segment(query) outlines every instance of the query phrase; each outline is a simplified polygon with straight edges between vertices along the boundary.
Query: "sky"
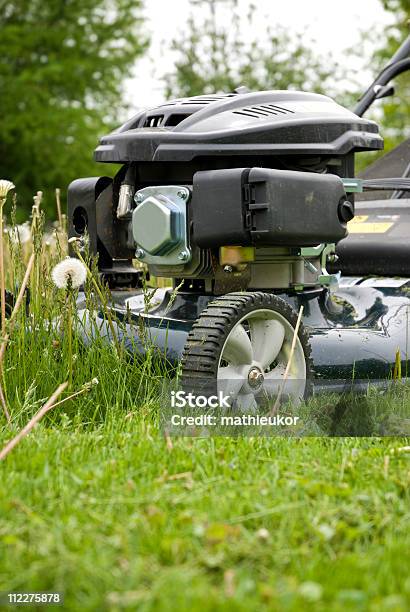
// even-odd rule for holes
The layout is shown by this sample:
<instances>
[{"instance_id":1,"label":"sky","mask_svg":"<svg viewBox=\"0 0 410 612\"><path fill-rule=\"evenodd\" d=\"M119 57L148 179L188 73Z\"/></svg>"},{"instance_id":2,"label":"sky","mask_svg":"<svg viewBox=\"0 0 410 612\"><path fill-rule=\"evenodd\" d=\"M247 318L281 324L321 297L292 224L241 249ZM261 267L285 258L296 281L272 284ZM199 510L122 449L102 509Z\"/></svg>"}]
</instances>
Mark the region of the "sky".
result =
<instances>
[{"instance_id":1,"label":"sky","mask_svg":"<svg viewBox=\"0 0 410 612\"><path fill-rule=\"evenodd\" d=\"M336 60L342 63L345 56L345 50L361 40L361 31L376 28L381 30L392 21L392 17L382 9L380 0L268 0L238 0L240 11L245 15L252 3L256 6L255 32L250 33L244 24L244 37L263 37L267 23L272 25L276 23L294 32L306 31L307 38L316 40L316 51L324 57L331 52ZM175 60L175 54L164 50L178 34L184 31L190 11L201 11L198 7L192 5L189 0L145 0L145 22L144 27L151 39L150 49L146 57L138 61L131 71L130 76L126 83L126 93L131 109L156 106L164 101L164 88L161 78L163 74L172 70ZM363 74L363 83L367 84L372 76L371 67L362 64L353 67ZM220 9L219 16L223 22L229 22L229 14Z\"/></svg>"}]
</instances>

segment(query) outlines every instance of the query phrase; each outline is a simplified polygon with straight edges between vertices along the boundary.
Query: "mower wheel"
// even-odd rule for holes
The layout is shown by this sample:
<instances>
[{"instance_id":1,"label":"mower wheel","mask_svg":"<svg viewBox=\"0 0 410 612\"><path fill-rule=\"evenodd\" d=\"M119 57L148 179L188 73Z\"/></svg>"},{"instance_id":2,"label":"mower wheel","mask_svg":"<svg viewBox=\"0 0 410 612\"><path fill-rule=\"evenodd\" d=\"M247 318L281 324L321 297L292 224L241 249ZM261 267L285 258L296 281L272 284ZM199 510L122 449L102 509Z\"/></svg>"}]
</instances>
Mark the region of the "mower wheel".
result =
<instances>
[{"instance_id":1,"label":"mower wheel","mask_svg":"<svg viewBox=\"0 0 410 612\"><path fill-rule=\"evenodd\" d=\"M275 397L280 392L282 397L297 403L311 394L313 374L308 334L304 326L300 324L287 378L284 380L297 320L297 312L282 299L272 294L260 292L229 293L212 301L201 314L194 324L188 336L182 358L182 386L185 391L210 395L221 393L231 398L230 405L245 408L254 408L267 398Z\"/></svg>"}]
</instances>

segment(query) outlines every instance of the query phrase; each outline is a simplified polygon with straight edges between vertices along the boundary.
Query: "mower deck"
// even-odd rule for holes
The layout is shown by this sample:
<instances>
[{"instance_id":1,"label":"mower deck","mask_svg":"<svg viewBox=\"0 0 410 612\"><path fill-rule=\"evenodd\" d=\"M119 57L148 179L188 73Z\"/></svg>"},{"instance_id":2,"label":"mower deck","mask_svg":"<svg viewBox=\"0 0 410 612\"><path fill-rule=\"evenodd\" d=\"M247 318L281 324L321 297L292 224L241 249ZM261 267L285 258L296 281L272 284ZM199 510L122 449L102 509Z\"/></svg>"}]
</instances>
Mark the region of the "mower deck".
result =
<instances>
[{"instance_id":1,"label":"mower deck","mask_svg":"<svg viewBox=\"0 0 410 612\"><path fill-rule=\"evenodd\" d=\"M309 332L315 376L314 385L316 390L341 391L351 387L362 388L370 384L386 384L392 379L398 356L401 364L403 378L407 378L407 364L409 332L410 301L408 295L410 291L410 279L342 277L338 290L331 295L324 289L301 293L291 296L284 294L279 295L298 311L302 304L304 308L303 321ZM136 355L144 355L148 347L153 347L172 365L176 365L181 358L188 334L194 322L214 296L183 293L172 294L172 289L158 289L149 305L145 304L142 290L113 292L113 313L118 321L117 331L129 351ZM84 322L84 335L89 342L95 333L94 327L89 324L89 315L80 295L78 307ZM100 316L101 328L99 334L109 339L109 330Z\"/></svg>"}]
</instances>

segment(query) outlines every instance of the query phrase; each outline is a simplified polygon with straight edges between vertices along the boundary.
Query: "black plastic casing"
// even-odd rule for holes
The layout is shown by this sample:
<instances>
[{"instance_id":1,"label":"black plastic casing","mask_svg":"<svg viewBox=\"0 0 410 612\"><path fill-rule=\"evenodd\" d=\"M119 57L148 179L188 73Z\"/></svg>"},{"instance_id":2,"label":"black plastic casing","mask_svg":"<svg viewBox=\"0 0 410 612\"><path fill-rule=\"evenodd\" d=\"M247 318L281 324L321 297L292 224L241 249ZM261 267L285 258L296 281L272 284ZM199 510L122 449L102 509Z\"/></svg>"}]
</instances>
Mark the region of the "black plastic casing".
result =
<instances>
[{"instance_id":1,"label":"black plastic casing","mask_svg":"<svg viewBox=\"0 0 410 612\"><path fill-rule=\"evenodd\" d=\"M195 173L193 180L193 193L191 207L191 216L193 232L193 242L203 248L216 247L225 245L258 246L280 246L299 247L314 246L324 242L329 243L337 242L347 235L346 223L339 217L340 206L347 198L342 181L337 175L322 175L313 173L261 168L235 168L236 169L202 171Z\"/></svg>"},{"instance_id":2,"label":"black plastic casing","mask_svg":"<svg viewBox=\"0 0 410 612\"><path fill-rule=\"evenodd\" d=\"M95 152L95 161L118 163L137 162L187 163L206 156L209 169L211 159L255 155L259 157L313 155L342 156L355 151L380 149L384 146L375 122L359 117L326 96L306 92L273 90L256 92L207 95L172 100L146 112L142 111L114 132L102 138Z\"/></svg>"}]
</instances>

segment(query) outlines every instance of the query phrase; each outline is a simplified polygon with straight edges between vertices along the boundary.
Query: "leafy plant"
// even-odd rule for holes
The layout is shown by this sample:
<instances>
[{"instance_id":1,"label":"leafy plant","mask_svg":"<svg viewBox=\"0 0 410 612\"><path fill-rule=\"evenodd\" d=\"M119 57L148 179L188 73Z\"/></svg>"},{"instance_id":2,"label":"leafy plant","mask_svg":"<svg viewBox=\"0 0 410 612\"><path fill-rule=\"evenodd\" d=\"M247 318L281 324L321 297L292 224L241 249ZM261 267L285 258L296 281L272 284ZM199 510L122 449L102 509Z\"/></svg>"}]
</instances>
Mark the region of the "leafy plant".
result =
<instances>
[{"instance_id":1,"label":"leafy plant","mask_svg":"<svg viewBox=\"0 0 410 612\"><path fill-rule=\"evenodd\" d=\"M91 159L99 136L109 131L124 109L122 100L124 78L128 75L130 66L144 51L147 45L147 37L142 31L141 0L16 0L12 2L0 0L0 176L7 178L13 177L20 195L19 216L31 210L32 196L43 184L61 186L64 190L70 181L80 176L93 175L99 172ZM51 211L54 206L53 192L46 191L42 207Z\"/></svg>"}]
</instances>

